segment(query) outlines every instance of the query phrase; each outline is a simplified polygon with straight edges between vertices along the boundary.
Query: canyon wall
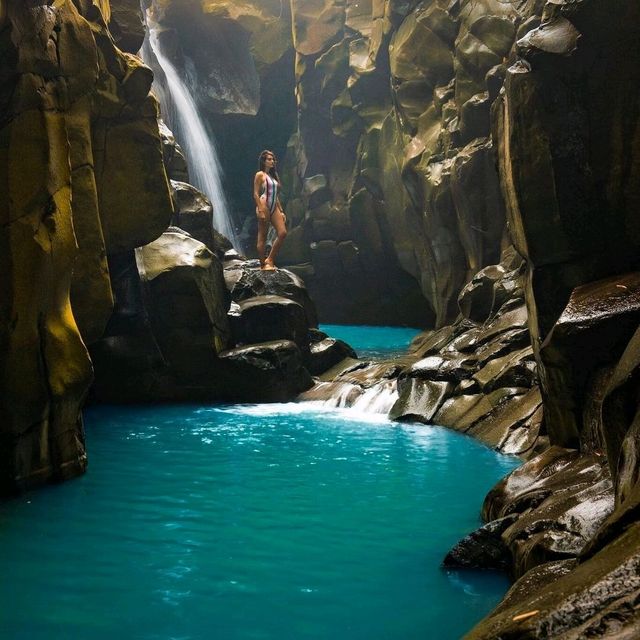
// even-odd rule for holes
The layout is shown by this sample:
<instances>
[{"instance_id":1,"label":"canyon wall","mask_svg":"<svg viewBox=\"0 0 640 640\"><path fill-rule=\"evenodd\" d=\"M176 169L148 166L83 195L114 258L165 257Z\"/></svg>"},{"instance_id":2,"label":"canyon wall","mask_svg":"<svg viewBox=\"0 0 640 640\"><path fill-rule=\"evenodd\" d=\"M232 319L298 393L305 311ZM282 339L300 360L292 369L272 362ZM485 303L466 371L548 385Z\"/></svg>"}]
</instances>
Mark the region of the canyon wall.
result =
<instances>
[{"instance_id":1,"label":"canyon wall","mask_svg":"<svg viewBox=\"0 0 640 640\"><path fill-rule=\"evenodd\" d=\"M0 103L0 246L0 439L0 489L2 493L53 479L68 478L83 471L86 463L80 408L92 379L92 367L85 345L101 335L114 306L106 254L125 251L153 240L165 229L173 211L163 162L157 119L157 102L149 93L153 74L134 56L119 49L116 43L135 52L143 38L141 15L136 2L71 0L53 3L3 0L0 4L0 35L3 57Z\"/></svg>"},{"instance_id":2,"label":"canyon wall","mask_svg":"<svg viewBox=\"0 0 640 640\"><path fill-rule=\"evenodd\" d=\"M530 638L637 637L639 633L637 569L640 563L640 539L637 429L640 412L639 289L640 122L639 71L640 5L629 0L611 4L585 0L581 2L549 2L531 9L527 31L518 39L507 68L504 89L494 106L494 130L511 237L528 264L525 290L533 348L537 358L547 431L554 447L498 485L486 499L483 514L495 524L508 517L500 537L515 561L513 573L519 579L498 608L469 634L469 638L521 637Z\"/></svg>"}]
</instances>

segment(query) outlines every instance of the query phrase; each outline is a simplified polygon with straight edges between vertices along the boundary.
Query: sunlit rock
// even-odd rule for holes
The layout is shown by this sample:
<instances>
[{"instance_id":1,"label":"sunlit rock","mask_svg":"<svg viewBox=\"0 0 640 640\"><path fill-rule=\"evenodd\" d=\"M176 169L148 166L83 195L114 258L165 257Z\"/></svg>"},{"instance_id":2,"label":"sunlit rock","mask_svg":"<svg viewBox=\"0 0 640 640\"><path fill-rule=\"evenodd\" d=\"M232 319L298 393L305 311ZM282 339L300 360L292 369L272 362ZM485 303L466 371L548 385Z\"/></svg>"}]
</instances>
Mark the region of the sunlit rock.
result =
<instances>
[{"instance_id":1,"label":"sunlit rock","mask_svg":"<svg viewBox=\"0 0 640 640\"><path fill-rule=\"evenodd\" d=\"M93 374L85 345L100 338L109 319L113 300L106 255L109 251L131 249L139 243L154 240L167 226L172 208L160 150L156 105L149 93L150 73L136 58L119 50L105 24L118 13L105 1L98 3L61 3L26 6L20 2L4 2L2 7L4 66L0 106L3 116L1 173L5 176L4 203L0 205L3 247L0 256L8 288L0 303L1 387L0 413L2 417L2 493L81 474L86 464L80 409Z\"/></svg>"}]
</instances>

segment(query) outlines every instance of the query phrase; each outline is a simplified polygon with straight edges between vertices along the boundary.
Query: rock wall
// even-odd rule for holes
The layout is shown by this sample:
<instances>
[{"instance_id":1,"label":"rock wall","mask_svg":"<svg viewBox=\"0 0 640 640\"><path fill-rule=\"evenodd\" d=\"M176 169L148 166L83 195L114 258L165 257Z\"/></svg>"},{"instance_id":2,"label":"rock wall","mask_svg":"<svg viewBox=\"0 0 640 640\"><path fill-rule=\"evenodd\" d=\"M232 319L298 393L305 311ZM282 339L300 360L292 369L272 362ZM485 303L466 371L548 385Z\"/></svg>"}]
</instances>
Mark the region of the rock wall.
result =
<instances>
[{"instance_id":1,"label":"rock wall","mask_svg":"<svg viewBox=\"0 0 640 640\"><path fill-rule=\"evenodd\" d=\"M366 273L396 265L416 280L428 305L423 308L422 326L442 326L456 319L458 293L479 269L499 261L504 225L504 212L490 138L489 108L499 82L502 60L511 48L519 16L511 4L492 1L452 3L435 1L427 2L295 3L294 22L299 131L287 160L295 163L288 174L295 187L293 204L299 200L305 217L299 223L309 244L312 266L319 271L338 260L330 254L346 239L356 246L359 259L343 265L345 279L359 278L353 264L360 262ZM311 16L326 17L332 10L331 29L306 28ZM366 290L366 277L359 280L360 287Z\"/></svg>"},{"instance_id":2,"label":"rock wall","mask_svg":"<svg viewBox=\"0 0 640 640\"><path fill-rule=\"evenodd\" d=\"M638 584L635 578L640 560L638 494L638 450L637 429L639 412L638 291L640 112L638 107L640 6L628 0L610 5L590 0L579 2L547 2L531 6L506 73L505 89L495 106L494 136L498 143L501 180L512 238L529 265L525 291L534 350L537 359L548 434L554 447L501 483L488 495L483 512L488 520L512 517L499 536L515 561L516 582L501 605L469 634L469 638L519 637L530 638L636 637L640 632L640 618L637 613Z\"/></svg>"},{"instance_id":3,"label":"rock wall","mask_svg":"<svg viewBox=\"0 0 640 640\"><path fill-rule=\"evenodd\" d=\"M147 243L159 235L168 224L173 209L162 158L155 99L150 95L151 72L135 57L117 47L109 26L117 25L117 40L122 47L137 47L143 34L137 2L121 0L95 2L63 0L52 5L43 1L4 0L0 4L0 37L5 55L1 72L0 129L0 273L0 493L6 493L54 479L64 479L82 472L86 464L80 408L92 379L92 368L85 345L100 337L110 316L113 303L107 255Z\"/></svg>"}]
</instances>

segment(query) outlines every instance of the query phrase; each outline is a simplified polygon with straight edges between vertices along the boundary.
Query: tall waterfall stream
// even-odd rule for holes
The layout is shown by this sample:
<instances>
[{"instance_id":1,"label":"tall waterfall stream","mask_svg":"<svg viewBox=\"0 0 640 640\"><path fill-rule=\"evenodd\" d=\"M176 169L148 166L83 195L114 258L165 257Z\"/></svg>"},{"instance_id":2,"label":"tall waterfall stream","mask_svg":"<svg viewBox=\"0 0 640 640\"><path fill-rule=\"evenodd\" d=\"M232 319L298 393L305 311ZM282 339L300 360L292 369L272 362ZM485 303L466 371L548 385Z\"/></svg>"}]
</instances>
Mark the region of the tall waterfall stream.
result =
<instances>
[{"instance_id":1,"label":"tall waterfall stream","mask_svg":"<svg viewBox=\"0 0 640 640\"><path fill-rule=\"evenodd\" d=\"M228 204L222 185L222 174L221 165L212 135L208 132L191 92L170 60L163 52L156 26L148 20L148 46L163 71L165 83L156 75L154 87L161 104L161 112L183 150L189 167L190 181L211 200L213 207L213 224L216 229L230 240L235 248L239 248L237 237L233 226ZM147 65L154 67L146 42L143 48L143 57Z\"/></svg>"}]
</instances>

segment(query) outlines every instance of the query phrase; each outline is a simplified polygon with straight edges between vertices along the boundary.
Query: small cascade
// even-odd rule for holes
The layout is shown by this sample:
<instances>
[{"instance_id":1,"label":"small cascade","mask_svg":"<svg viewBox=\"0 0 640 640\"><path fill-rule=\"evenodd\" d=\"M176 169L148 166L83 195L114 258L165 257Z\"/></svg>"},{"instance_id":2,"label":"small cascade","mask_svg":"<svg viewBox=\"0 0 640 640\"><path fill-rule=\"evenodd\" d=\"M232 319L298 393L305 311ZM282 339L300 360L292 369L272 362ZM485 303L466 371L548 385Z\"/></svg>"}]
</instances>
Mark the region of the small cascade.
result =
<instances>
[{"instance_id":1,"label":"small cascade","mask_svg":"<svg viewBox=\"0 0 640 640\"><path fill-rule=\"evenodd\" d=\"M355 401L351 406L360 412L371 413L388 414L394 404L398 398L396 379L392 380L386 380L375 385L365 390Z\"/></svg>"},{"instance_id":2,"label":"small cascade","mask_svg":"<svg viewBox=\"0 0 640 640\"><path fill-rule=\"evenodd\" d=\"M362 388L356 385L346 382L318 382L310 389L299 396L299 400L307 402L313 402L326 407L344 408L352 406L356 399L362 392Z\"/></svg>"},{"instance_id":3,"label":"small cascade","mask_svg":"<svg viewBox=\"0 0 640 640\"><path fill-rule=\"evenodd\" d=\"M222 186L222 173L215 145L203 122L191 93L175 67L163 53L156 26L148 19L148 44L163 72L166 83L164 87L157 76L153 85L159 85L157 92L161 105L162 114L182 148L188 164L191 182L211 200L213 207L213 227L228 238L236 249L240 247L232 224L227 201ZM146 46L143 49L143 57L149 66L154 66Z\"/></svg>"},{"instance_id":4,"label":"small cascade","mask_svg":"<svg viewBox=\"0 0 640 640\"><path fill-rule=\"evenodd\" d=\"M299 396L299 400L314 402L328 408L351 408L361 413L388 414L398 397L395 380L384 380L366 389L358 385L346 382L318 382L313 388Z\"/></svg>"}]
</instances>

